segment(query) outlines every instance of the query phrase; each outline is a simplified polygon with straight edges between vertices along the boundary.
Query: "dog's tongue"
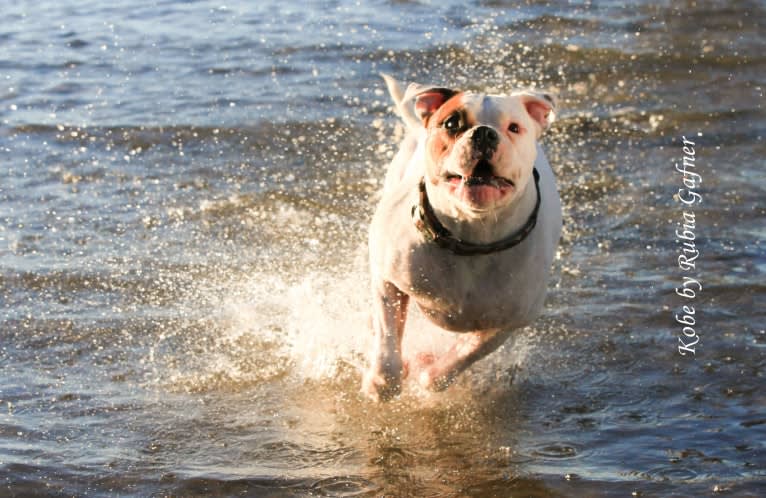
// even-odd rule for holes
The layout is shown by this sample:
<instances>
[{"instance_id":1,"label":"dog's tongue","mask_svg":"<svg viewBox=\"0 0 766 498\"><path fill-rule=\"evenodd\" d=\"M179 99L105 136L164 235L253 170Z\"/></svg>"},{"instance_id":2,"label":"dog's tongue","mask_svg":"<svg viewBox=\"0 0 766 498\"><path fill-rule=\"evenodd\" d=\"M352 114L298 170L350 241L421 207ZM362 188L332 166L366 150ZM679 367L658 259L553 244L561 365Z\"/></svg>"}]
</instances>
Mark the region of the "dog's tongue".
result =
<instances>
[{"instance_id":1,"label":"dog's tongue","mask_svg":"<svg viewBox=\"0 0 766 498\"><path fill-rule=\"evenodd\" d=\"M508 193L514 186L511 181L493 174L493 167L487 160L480 160L474 167L469 176L463 177L456 175L449 176L450 187L454 196L469 204L476 206L489 206L496 202Z\"/></svg>"}]
</instances>

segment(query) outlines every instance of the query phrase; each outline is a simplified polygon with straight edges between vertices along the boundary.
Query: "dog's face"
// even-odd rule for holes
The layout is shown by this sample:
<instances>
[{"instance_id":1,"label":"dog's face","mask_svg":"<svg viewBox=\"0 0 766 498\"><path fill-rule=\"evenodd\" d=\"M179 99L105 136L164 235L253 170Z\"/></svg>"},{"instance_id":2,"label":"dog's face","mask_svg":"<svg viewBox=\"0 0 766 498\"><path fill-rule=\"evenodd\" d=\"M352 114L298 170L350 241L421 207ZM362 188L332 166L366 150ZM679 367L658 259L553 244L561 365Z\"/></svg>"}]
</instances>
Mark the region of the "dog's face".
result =
<instances>
[{"instance_id":1,"label":"dog's face","mask_svg":"<svg viewBox=\"0 0 766 498\"><path fill-rule=\"evenodd\" d=\"M531 177L536 155L536 141L553 120L553 101L546 95L524 93L505 96L458 92L442 88L430 88L416 96L415 109L426 129L426 179L439 193L440 197L455 205L458 211L468 217L482 217L512 203Z\"/></svg>"}]
</instances>

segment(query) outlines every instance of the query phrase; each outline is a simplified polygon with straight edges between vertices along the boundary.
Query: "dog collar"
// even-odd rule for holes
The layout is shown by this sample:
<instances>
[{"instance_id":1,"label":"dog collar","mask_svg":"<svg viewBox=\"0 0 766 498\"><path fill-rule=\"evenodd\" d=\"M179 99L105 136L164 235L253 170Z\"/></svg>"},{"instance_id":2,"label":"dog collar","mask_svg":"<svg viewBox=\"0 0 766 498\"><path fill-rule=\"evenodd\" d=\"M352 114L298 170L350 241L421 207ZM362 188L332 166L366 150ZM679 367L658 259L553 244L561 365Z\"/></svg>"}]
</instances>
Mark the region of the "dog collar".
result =
<instances>
[{"instance_id":1,"label":"dog collar","mask_svg":"<svg viewBox=\"0 0 766 498\"><path fill-rule=\"evenodd\" d=\"M412 214L415 225L420 232L425 236L426 240L432 241L442 248L447 249L460 256L485 255L506 250L519 244L529 235L536 225L541 198L539 184L539 174L536 167L533 172L537 197L535 207L524 225L519 229L503 239L487 244L478 244L464 241L454 236L438 219L427 197L424 178L419 185L419 203L412 208Z\"/></svg>"}]
</instances>

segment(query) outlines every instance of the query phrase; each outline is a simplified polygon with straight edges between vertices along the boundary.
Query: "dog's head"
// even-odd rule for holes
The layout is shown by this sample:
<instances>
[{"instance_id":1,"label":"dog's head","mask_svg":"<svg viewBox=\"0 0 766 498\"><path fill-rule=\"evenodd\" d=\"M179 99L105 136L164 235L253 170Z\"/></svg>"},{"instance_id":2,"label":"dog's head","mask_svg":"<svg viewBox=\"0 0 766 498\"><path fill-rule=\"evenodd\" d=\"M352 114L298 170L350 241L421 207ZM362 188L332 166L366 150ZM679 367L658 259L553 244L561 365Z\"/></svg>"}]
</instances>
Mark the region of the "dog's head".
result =
<instances>
[{"instance_id":1,"label":"dog's head","mask_svg":"<svg viewBox=\"0 0 766 498\"><path fill-rule=\"evenodd\" d=\"M470 217L482 217L513 202L530 181L536 157L536 141L554 119L554 101L549 95L530 92L524 92L507 95L488 95L435 87L420 87L414 98L414 111L425 129L426 179L441 197L456 205L458 211Z\"/></svg>"}]
</instances>

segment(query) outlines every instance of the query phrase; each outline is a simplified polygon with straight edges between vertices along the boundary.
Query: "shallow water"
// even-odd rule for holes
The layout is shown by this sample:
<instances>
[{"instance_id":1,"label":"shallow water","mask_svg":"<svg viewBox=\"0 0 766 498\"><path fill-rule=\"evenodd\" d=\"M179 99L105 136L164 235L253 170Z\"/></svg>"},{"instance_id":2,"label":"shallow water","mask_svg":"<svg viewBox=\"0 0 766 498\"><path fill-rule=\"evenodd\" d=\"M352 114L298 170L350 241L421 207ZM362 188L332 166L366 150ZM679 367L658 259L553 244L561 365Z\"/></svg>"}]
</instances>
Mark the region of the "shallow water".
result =
<instances>
[{"instance_id":1,"label":"shallow water","mask_svg":"<svg viewBox=\"0 0 766 498\"><path fill-rule=\"evenodd\" d=\"M68 496L705 496L761 496L766 482L764 231L764 8L761 2L639 5L529 2L378 2L360 7L351 3L185 2L170 0L136 7L129 2L42 2L5 7L0 43L0 494ZM363 401L357 391L369 309L365 233L385 170L401 132L379 76L381 70L405 79L490 91L533 85L557 89L563 108L544 144L558 179L565 211L565 227L544 316L441 395L428 395L409 385L400 399L382 406ZM673 196L681 186L682 136L694 142L703 203L693 206L698 267L686 273L677 266L684 206ZM429 350L443 345L445 336L416 315L409 326L408 351ZM694 356L678 354L679 325L673 317L694 304L699 343ZM698 278L704 289L691 301L675 294L685 275Z\"/></svg>"}]
</instances>

